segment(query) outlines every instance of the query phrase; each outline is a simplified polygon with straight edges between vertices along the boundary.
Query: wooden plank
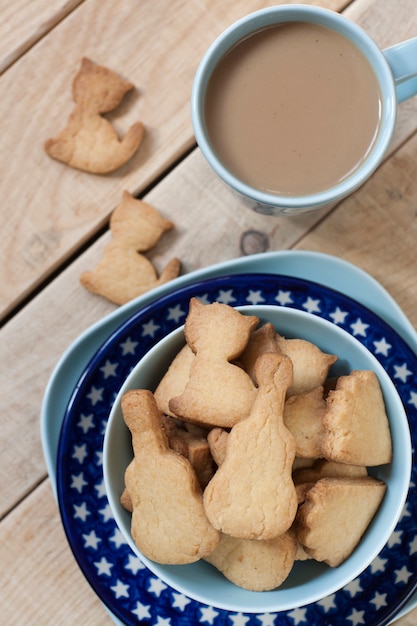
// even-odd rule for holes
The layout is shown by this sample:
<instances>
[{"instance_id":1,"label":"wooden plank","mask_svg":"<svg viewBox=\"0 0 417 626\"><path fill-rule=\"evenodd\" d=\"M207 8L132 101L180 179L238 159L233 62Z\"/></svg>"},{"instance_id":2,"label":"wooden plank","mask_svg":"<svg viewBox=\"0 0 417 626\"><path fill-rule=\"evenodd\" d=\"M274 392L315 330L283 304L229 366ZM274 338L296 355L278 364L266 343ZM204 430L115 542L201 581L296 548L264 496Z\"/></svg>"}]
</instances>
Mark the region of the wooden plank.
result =
<instances>
[{"instance_id":1,"label":"wooden plank","mask_svg":"<svg viewBox=\"0 0 417 626\"><path fill-rule=\"evenodd\" d=\"M417 302L416 281L417 259L415 245L417 238L417 224L416 215L417 179L415 175L415 165L417 158L417 135L414 135L373 177L362 189L344 202L321 224L300 241L296 248L318 250L339 256L361 267L373 275L393 296L409 318L412 324L417 328Z\"/></svg>"},{"instance_id":2,"label":"wooden plank","mask_svg":"<svg viewBox=\"0 0 417 626\"><path fill-rule=\"evenodd\" d=\"M104 224L124 188L139 193L194 143L189 110L189 99L193 77L200 58L213 39L230 23L241 16L274 1L250 0L226 3L221 0L184 0L173 3L169 0L155 0L150 11L148 2L101 0L85 1L6 72L0 78L2 97L0 102L2 186L2 203L0 209L0 227L3 237L0 249L0 318L30 292L93 233ZM73 107L70 88L83 55L111 68L133 82L137 88L136 93L128 96L118 112L109 116L119 133L124 134L130 125L140 119L147 127L146 137L137 155L126 165L110 176L97 176L73 170L49 158L43 150L44 141L62 130ZM345 6L344 0L316 0L322 4L335 8Z\"/></svg>"},{"instance_id":3,"label":"wooden plank","mask_svg":"<svg viewBox=\"0 0 417 626\"><path fill-rule=\"evenodd\" d=\"M51 0L18 0L11 3L7 0L0 0L0 75L32 46L62 20L76 7L84 0Z\"/></svg>"},{"instance_id":4,"label":"wooden plank","mask_svg":"<svg viewBox=\"0 0 417 626\"><path fill-rule=\"evenodd\" d=\"M74 624L109 625L113 622L85 579L78 566L68 546L48 480L43 482L0 526L0 598L2 610L2 624L58 624L62 626Z\"/></svg>"}]
</instances>

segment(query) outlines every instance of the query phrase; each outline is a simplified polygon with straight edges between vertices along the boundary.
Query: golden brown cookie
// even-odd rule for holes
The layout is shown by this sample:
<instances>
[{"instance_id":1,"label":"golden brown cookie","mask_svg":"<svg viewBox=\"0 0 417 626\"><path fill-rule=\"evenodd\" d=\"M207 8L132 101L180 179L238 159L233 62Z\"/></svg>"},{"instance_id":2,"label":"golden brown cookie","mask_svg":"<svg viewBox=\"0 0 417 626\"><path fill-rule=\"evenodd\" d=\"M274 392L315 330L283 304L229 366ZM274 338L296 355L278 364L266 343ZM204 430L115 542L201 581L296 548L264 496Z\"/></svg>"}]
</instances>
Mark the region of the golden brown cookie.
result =
<instances>
[{"instance_id":1,"label":"golden brown cookie","mask_svg":"<svg viewBox=\"0 0 417 626\"><path fill-rule=\"evenodd\" d=\"M287 531L293 522L297 509L297 496L291 474L295 453L295 439L283 423L283 409L287 390L292 381L292 370L291 361L283 355L267 353L259 357L255 371L259 387L256 399L249 416L234 426L227 438L226 457L204 491L204 504L207 516L214 527L226 534L245 539L271 539Z\"/></svg>"},{"instance_id":2,"label":"golden brown cookie","mask_svg":"<svg viewBox=\"0 0 417 626\"><path fill-rule=\"evenodd\" d=\"M309 459L316 458L321 456L321 442L324 430L323 423L323 417L326 407L326 403L323 397L323 387L319 386L310 391L291 396L286 400L284 408L284 420L285 424L295 438L296 444L296 456Z\"/></svg>"},{"instance_id":3,"label":"golden brown cookie","mask_svg":"<svg viewBox=\"0 0 417 626\"><path fill-rule=\"evenodd\" d=\"M325 477L343 477L360 478L368 476L367 467L334 462L322 458L316 460L312 466L298 469L292 472L295 485L307 482L315 482Z\"/></svg>"},{"instance_id":4,"label":"golden brown cookie","mask_svg":"<svg viewBox=\"0 0 417 626\"><path fill-rule=\"evenodd\" d=\"M140 200L134 198L125 190L120 205L114 210L110 222L110 228L112 237L105 249L101 260L93 270L84 272L80 278L81 284L90 291L106 298L116 304L121 305L146 292L177 277L180 269L180 261L175 258L170 261L158 276L153 264L141 253L150 250L159 240L163 234L174 227L172 222L162 217L154 207Z\"/></svg>"},{"instance_id":5,"label":"golden brown cookie","mask_svg":"<svg viewBox=\"0 0 417 626\"><path fill-rule=\"evenodd\" d=\"M355 370L348 375L339 377L335 391L330 391L327 401L327 407L323 421L325 429L322 445L322 455L327 459L342 463L364 466L373 466L392 462L392 444L389 423L385 408L384 400L377 376L373 371Z\"/></svg>"},{"instance_id":6,"label":"golden brown cookie","mask_svg":"<svg viewBox=\"0 0 417 626\"><path fill-rule=\"evenodd\" d=\"M293 566L297 550L297 543L293 534L289 532L265 541L240 539L223 534L217 548L205 559L223 573L225 577L238 586L251 591L266 591L274 589L280 586L288 576Z\"/></svg>"},{"instance_id":7,"label":"golden brown cookie","mask_svg":"<svg viewBox=\"0 0 417 626\"><path fill-rule=\"evenodd\" d=\"M56 137L45 142L45 150L49 156L74 168L97 174L106 174L119 168L131 158L141 144L144 134L144 127L141 121L132 125L121 141L110 122L100 115L111 111L119 105L126 93L134 88L133 84L120 78L116 73L105 67L94 63L83 57L80 69L73 82L72 94L75 105L65 129Z\"/></svg>"},{"instance_id":8,"label":"golden brown cookie","mask_svg":"<svg viewBox=\"0 0 417 626\"><path fill-rule=\"evenodd\" d=\"M290 358L293 364L294 378L293 383L288 392L288 396L301 393L307 392L324 384L329 372L330 367L336 362L337 356L324 353L317 346L310 342L302 339L287 339L279 335L278 338L278 343L280 350Z\"/></svg>"},{"instance_id":9,"label":"golden brown cookie","mask_svg":"<svg viewBox=\"0 0 417 626\"><path fill-rule=\"evenodd\" d=\"M340 565L355 549L379 507L386 491L386 486L382 481L369 477L363 478L322 478L307 491L304 502L299 508L295 526L297 538L308 554L318 561L323 561L333 568Z\"/></svg>"},{"instance_id":10,"label":"golden brown cookie","mask_svg":"<svg viewBox=\"0 0 417 626\"><path fill-rule=\"evenodd\" d=\"M255 383L255 364L258 357L265 352L272 352L281 353L278 343L278 336L272 323L264 323L261 327L254 330L250 335L248 343L245 349L239 358L239 363L243 368L251 377Z\"/></svg>"},{"instance_id":11,"label":"golden brown cookie","mask_svg":"<svg viewBox=\"0 0 417 626\"><path fill-rule=\"evenodd\" d=\"M167 415L172 414L169 408L169 402L172 398L182 394L189 379L191 366L194 359L194 353L186 343L185 346L180 350L171 363L167 371L159 383L154 393L159 409Z\"/></svg>"},{"instance_id":12,"label":"golden brown cookie","mask_svg":"<svg viewBox=\"0 0 417 626\"><path fill-rule=\"evenodd\" d=\"M152 393L146 390L130 390L122 398L122 408L123 416L132 436L134 459L129 465L125 474L126 487L131 498L133 508L131 530L133 539L141 552L147 557L157 562L168 564L180 564L194 562L207 555L215 548L220 538L219 534L211 525L206 517L203 505L201 489L194 469L186 458L170 449L166 435L161 423L160 414Z\"/></svg>"},{"instance_id":13,"label":"golden brown cookie","mask_svg":"<svg viewBox=\"0 0 417 626\"><path fill-rule=\"evenodd\" d=\"M227 430L217 427L212 429L211 429L207 436L207 440L210 448L211 454L218 467L223 463L226 456L227 445L228 435L229 434Z\"/></svg>"},{"instance_id":14,"label":"golden brown cookie","mask_svg":"<svg viewBox=\"0 0 417 626\"><path fill-rule=\"evenodd\" d=\"M248 415L256 395L256 389L248 374L241 368L230 362L238 358L247 345L250 333L259 322L258 317L243 315L232 307L221 303L203 304L196 298L190 300L190 308L185 325L185 334L187 343L196 355L191 365L189 379L182 394L171 399L169 403L169 409L175 415L185 420L210 426L231 427Z\"/></svg>"}]
</instances>

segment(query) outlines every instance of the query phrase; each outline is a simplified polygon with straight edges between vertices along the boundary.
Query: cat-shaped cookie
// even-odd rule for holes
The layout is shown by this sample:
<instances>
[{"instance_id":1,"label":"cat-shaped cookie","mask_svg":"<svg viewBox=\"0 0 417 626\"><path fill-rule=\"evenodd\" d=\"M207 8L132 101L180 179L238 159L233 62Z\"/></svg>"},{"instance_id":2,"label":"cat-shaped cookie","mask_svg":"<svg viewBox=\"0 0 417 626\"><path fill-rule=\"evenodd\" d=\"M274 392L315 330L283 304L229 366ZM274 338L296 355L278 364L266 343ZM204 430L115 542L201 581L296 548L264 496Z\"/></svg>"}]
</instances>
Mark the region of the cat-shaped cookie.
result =
<instances>
[{"instance_id":1,"label":"cat-shaped cookie","mask_svg":"<svg viewBox=\"0 0 417 626\"><path fill-rule=\"evenodd\" d=\"M141 144L144 134L144 125L140 121L131 126L121 141L113 127L102 115L115 109L121 102L126 93L134 88L133 84L124 80L111 70L103 66L97 64L83 57L80 69L73 81L72 93L75 106L70 116L66 127L57 137L47 140L44 147L49 156L74 168L97 174L106 174L119 168L131 158Z\"/></svg>"},{"instance_id":2,"label":"cat-shaped cookie","mask_svg":"<svg viewBox=\"0 0 417 626\"><path fill-rule=\"evenodd\" d=\"M176 258L171 259L162 271L159 276L150 260L140 253L151 249L158 241L164 232L173 228L173 223L162 217L154 207L140 200L134 198L125 190L120 204L114 211L110 219L111 240L104 250L103 258L93 270L84 272L80 278L81 284L89 290L102 296L117 304L123 304L149 290L178 276L181 262Z\"/></svg>"},{"instance_id":3,"label":"cat-shaped cookie","mask_svg":"<svg viewBox=\"0 0 417 626\"><path fill-rule=\"evenodd\" d=\"M230 427L248 415L256 395L256 388L250 377L243 369L231 362L239 356L247 345L250 333L260 320L254 316L243 315L232 307L221 303L204 304L193 297L190 302L190 308L185 327L186 341L196 355L191 365L189 379L182 394L169 400L169 408L173 414L186 420L212 426Z\"/></svg>"}]
</instances>

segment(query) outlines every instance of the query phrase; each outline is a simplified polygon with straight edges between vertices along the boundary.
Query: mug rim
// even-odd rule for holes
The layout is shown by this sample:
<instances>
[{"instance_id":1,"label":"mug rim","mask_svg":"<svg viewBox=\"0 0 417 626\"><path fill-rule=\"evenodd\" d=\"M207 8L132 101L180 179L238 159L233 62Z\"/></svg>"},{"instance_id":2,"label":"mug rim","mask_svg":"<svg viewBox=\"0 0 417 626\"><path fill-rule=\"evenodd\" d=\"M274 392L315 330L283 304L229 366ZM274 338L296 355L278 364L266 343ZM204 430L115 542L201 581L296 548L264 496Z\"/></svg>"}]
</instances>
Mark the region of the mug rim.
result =
<instances>
[{"instance_id":1,"label":"mug rim","mask_svg":"<svg viewBox=\"0 0 417 626\"><path fill-rule=\"evenodd\" d=\"M251 13L234 22L213 41L201 59L194 78L191 96L191 118L197 143L206 159L218 176L234 190L256 203L278 209L282 207L284 212L308 210L338 201L355 191L370 177L380 164L391 141L395 126L397 101L394 79L388 64L381 50L374 41L361 27L345 16L329 9L303 4L269 6ZM204 120L204 101L209 79L219 61L233 46L244 38L264 28L282 23L296 21L307 21L329 27L346 36L358 47L368 60L376 75L381 93L382 108L380 125L375 143L363 163L341 182L324 190L310 194L279 194L263 191L244 182L228 170L217 155L211 144Z\"/></svg>"}]
</instances>

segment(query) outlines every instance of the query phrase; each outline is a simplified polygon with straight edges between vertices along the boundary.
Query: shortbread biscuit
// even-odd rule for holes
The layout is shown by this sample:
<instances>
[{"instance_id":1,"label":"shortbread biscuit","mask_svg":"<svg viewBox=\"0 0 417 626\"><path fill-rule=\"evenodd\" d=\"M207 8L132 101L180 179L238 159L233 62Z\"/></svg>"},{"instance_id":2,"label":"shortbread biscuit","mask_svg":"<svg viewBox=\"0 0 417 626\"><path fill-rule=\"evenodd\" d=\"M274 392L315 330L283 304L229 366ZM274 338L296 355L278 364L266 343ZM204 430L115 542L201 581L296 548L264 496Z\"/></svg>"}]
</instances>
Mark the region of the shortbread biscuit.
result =
<instances>
[{"instance_id":1,"label":"shortbread biscuit","mask_svg":"<svg viewBox=\"0 0 417 626\"><path fill-rule=\"evenodd\" d=\"M165 232L172 229L174 225L171 221L162 217L154 207L131 196L130 192L124 191L121 202L112 214L110 221L110 229L112 237L105 249L101 260L93 270L84 272L80 277L81 284L91 292L100 295L117 304L121 305L146 292L177 277L180 269L180 262L176 257L170 260L158 277L154 264L141 253L147 251L154 247Z\"/></svg>"},{"instance_id":2,"label":"shortbread biscuit","mask_svg":"<svg viewBox=\"0 0 417 626\"><path fill-rule=\"evenodd\" d=\"M196 474L189 461L169 448L168 441L160 420L160 414L152 393L146 390L132 390L124 394L121 401L123 416L132 436L134 460L128 467L125 474L126 487L131 498L133 508L131 530L133 539L141 552L147 557L157 562L168 564L181 564L194 562L207 555L215 548L221 536L211 525L204 512L201 489Z\"/></svg>"},{"instance_id":3,"label":"shortbread biscuit","mask_svg":"<svg viewBox=\"0 0 417 626\"><path fill-rule=\"evenodd\" d=\"M226 534L245 539L271 539L287 531L293 522L297 509L297 496L291 474L295 453L295 440L283 423L283 410L287 388L292 383L292 370L291 361L283 355L267 353L258 358L256 369L256 377L259 387L256 399L249 416L234 426L228 436L225 459L204 491L204 505L207 516L214 527Z\"/></svg>"},{"instance_id":4,"label":"shortbread biscuit","mask_svg":"<svg viewBox=\"0 0 417 626\"><path fill-rule=\"evenodd\" d=\"M288 576L292 569L297 550L297 543L293 534L288 532L275 538L263 541L240 539L223 535L216 549L205 559L223 573L225 577L238 586L251 591L265 591L272 590L280 586Z\"/></svg>"},{"instance_id":5,"label":"shortbread biscuit","mask_svg":"<svg viewBox=\"0 0 417 626\"><path fill-rule=\"evenodd\" d=\"M324 430L323 423L323 417L326 407L326 403L323 397L323 387L319 386L310 391L291 396L286 401L284 407L284 420L285 424L295 438L296 444L296 456L304 458L316 458L321 456L321 442Z\"/></svg>"},{"instance_id":6,"label":"shortbread biscuit","mask_svg":"<svg viewBox=\"0 0 417 626\"><path fill-rule=\"evenodd\" d=\"M382 393L377 376L373 371L355 370L348 375L339 377L335 391L330 391L327 401L327 407L323 421L325 430L322 442L322 455L327 459L342 463L364 466L373 466L390 463L392 459L392 444L389 423Z\"/></svg>"},{"instance_id":7,"label":"shortbread biscuit","mask_svg":"<svg viewBox=\"0 0 417 626\"><path fill-rule=\"evenodd\" d=\"M251 332L260 320L255 316L243 315L230 306L216 302L207 305L193 297L190 302L190 308L185 325L186 341L196 356L191 365L189 379L182 394L171 399L169 403L169 409L175 415L186 420L211 426L230 427L246 417L249 413L256 395L256 389L248 374L241 368L230 362L238 358L246 346Z\"/></svg>"},{"instance_id":8,"label":"shortbread biscuit","mask_svg":"<svg viewBox=\"0 0 417 626\"><path fill-rule=\"evenodd\" d=\"M322 478L307 491L304 504L299 507L295 526L297 538L308 554L318 561L323 561L332 567L338 566L350 556L360 541L378 509L384 497L386 486L383 482L369 476L364 478Z\"/></svg>"},{"instance_id":9,"label":"shortbread biscuit","mask_svg":"<svg viewBox=\"0 0 417 626\"><path fill-rule=\"evenodd\" d=\"M186 345L180 350L171 363L167 371L162 378L155 390L154 395L159 409L164 413L168 415L173 415L169 408L169 401L173 398L182 394L189 379L191 366L195 356L188 344L184 344Z\"/></svg>"},{"instance_id":10,"label":"shortbread biscuit","mask_svg":"<svg viewBox=\"0 0 417 626\"><path fill-rule=\"evenodd\" d=\"M57 137L47 140L44 147L49 156L74 168L97 174L107 174L119 168L133 156L142 142L144 135L144 126L141 121L132 125L121 141L110 122L100 114L109 112L118 107L127 92L134 88L133 84L120 78L116 73L105 67L94 63L83 57L80 69L73 81L72 93L75 106L71 114L66 127Z\"/></svg>"},{"instance_id":11,"label":"shortbread biscuit","mask_svg":"<svg viewBox=\"0 0 417 626\"><path fill-rule=\"evenodd\" d=\"M229 434L227 430L217 427L212 429L211 429L207 436L207 440L210 448L211 454L218 467L223 463L226 456L227 444L228 436Z\"/></svg>"},{"instance_id":12,"label":"shortbread biscuit","mask_svg":"<svg viewBox=\"0 0 417 626\"><path fill-rule=\"evenodd\" d=\"M363 466L340 463L329 461L323 458L316 460L312 466L303 468L296 469L293 473L293 480L296 485L308 482L316 482L322 478L327 477L341 477L362 478L368 476L367 468Z\"/></svg>"},{"instance_id":13,"label":"shortbread biscuit","mask_svg":"<svg viewBox=\"0 0 417 626\"><path fill-rule=\"evenodd\" d=\"M337 356L322 352L317 346L310 342L302 339L287 339L279 335L278 338L278 345L283 354L288 355L293 364L294 378L293 383L288 391L288 396L301 393L307 392L324 384L329 372L330 367L336 362Z\"/></svg>"},{"instance_id":14,"label":"shortbread biscuit","mask_svg":"<svg viewBox=\"0 0 417 626\"><path fill-rule=\"evenodd\" d=\"M255 365L258 357L266 352L270 352L281 353L278 343L278 336L274 327L269 321L253 331L250 335L248 343L245 349L239 358L239 363L243 368L251 377L255 383Z\"/></svg>"}]
</instances>

